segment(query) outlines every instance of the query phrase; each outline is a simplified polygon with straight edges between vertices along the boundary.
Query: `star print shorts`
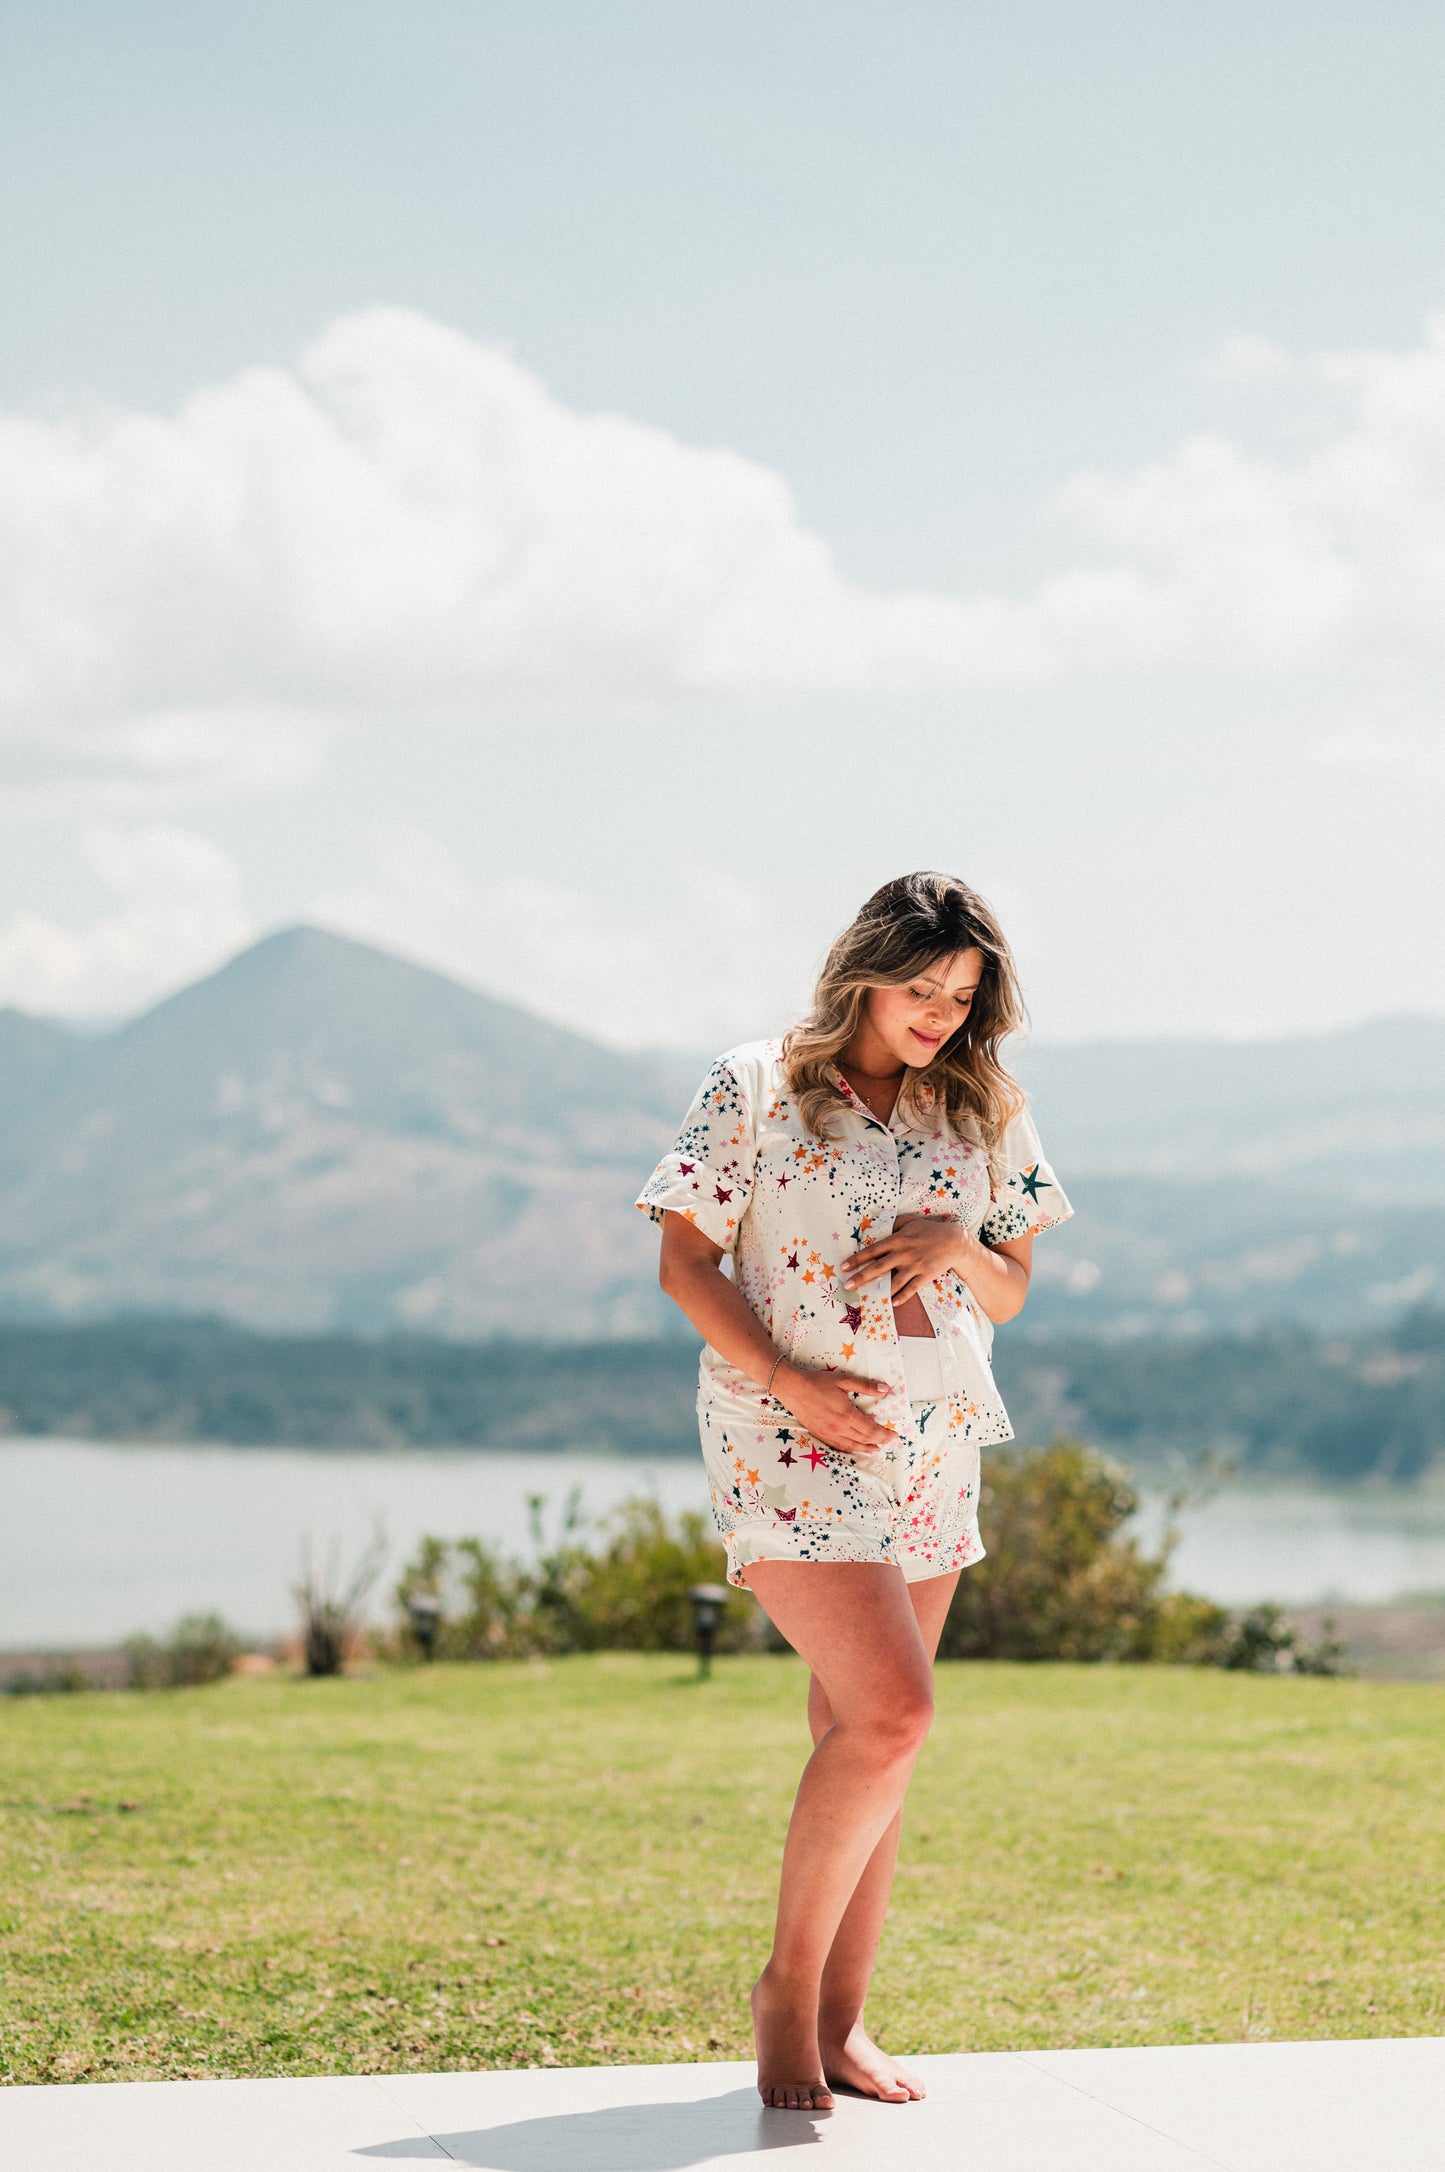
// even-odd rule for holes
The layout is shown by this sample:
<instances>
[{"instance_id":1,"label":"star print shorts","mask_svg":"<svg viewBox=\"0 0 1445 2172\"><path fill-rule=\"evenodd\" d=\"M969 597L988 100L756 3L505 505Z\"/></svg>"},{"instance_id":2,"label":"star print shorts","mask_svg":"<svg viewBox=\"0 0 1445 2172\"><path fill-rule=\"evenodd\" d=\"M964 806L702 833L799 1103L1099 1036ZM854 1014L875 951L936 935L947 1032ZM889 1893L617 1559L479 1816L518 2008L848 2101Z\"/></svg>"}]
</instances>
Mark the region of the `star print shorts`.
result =
<instances>
[{"instance_id":1,"label":"star print shorts","mask_svg":"<svg viewBox=\"0 0 1445 2172\"><path fill-rule=\"evenodd\" d=\"M910 1583L952 1573L984 1557L978 1526L980 1451L967 1413L945 1400L910 1400L910 1424L899 1432L897 1445L864 1458L823 1447L783 1411L717 1393L715 1386L699 1399L700 1432L714 1518L727 1550L729 1583L740 1586L751 1563L772 1560L886 1563L898 1566Z\"/></svg>"}]
</instances>

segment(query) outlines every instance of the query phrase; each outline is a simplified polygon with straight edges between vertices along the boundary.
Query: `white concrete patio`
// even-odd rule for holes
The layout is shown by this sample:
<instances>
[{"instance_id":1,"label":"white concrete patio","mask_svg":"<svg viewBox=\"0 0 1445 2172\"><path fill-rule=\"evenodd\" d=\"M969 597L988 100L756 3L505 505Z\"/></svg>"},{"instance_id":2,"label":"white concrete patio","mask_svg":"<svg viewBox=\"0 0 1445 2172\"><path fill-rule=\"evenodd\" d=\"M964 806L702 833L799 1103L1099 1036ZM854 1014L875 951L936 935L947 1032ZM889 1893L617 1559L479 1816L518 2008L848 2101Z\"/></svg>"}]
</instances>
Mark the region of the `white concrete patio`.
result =
<instances>
[{"instance_id":1,"label":"white concrete patio","mask_svg":"<svg viewBox=\"0 0 1445 2172\"><path fill-rule=\"evenodd\" d=\"M762 2111L744 2063L342 2078L21 2087L0 2090L0 2163L6 2172L361 2172L386 2162L451 2162L491 2172L730 2172L766 2156L771 2172L792 2162L830 2172L1140 2172L1440 2172L1445 2165L1445 2038L929 2057L916 2061L931 2091L926 2103L893 2108L848 2098L825 2116Z\"/></svg>"}]
</instances>

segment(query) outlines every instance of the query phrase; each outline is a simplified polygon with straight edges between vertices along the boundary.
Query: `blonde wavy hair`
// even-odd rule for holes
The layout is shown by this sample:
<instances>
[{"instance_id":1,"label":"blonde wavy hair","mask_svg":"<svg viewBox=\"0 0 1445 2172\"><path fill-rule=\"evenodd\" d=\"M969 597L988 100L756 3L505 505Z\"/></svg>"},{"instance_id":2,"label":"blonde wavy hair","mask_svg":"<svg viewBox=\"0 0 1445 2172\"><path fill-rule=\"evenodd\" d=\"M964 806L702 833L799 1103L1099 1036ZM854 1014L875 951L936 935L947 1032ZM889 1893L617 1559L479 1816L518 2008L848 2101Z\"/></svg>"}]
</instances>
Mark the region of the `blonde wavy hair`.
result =
<instances>
[{"instance_id":1,"label":"blonde wavy hair","mask_svg":"<svg viewBox=\"0 0 1445 2172\"><path fill-rule=\"evenodd\" d=\"M924 870L896 878L877 889L830 948L817 981L811 1012L788 1032L782 1046L782 1072L805 1126L816 1136L827 1139L846 1104L838 1085L837 1058L856 1032L869 988L904 985L930 966L969 948L981 951L985 965L969 1017L925 1067L907 1072L902 1090L917 1109L919 1089L928 1085L955 1124L971 1116L992 1161L1004 1131L1025 1102L1023 1094L999 1060L1000 1045L1025 1024L1025 1012L1010 949L993 913L982 898L959 878Z\"/></svg>"}]
</instances>

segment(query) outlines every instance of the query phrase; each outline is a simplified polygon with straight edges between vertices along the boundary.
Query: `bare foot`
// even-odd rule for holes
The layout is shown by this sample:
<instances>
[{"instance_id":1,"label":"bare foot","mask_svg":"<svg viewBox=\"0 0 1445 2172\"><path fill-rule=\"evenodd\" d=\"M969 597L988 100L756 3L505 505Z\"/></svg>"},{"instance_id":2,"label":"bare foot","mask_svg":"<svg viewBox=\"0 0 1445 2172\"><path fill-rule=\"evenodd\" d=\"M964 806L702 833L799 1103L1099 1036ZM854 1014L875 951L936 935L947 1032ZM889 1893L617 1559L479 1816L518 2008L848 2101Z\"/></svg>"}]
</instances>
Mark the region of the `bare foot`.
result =
<instances>
[{"instance_id":1,"label":"bare foot","mask_svg":"<svg viewBox=\"0 0 1445 2172\"><path fill-rule=\"evenodd\" d=\"M926 2094L924 2085L872 2042L861 2023L855 2023L842 2041L824 2043L823 2067L829 2082L887 2102L921 2100Z\"/></svg>"},{"instance_id":2,"label":"bare foot","mask_svg":"<svg viewBox=\"0 0 1445 2172\"><path fill-rule=\"evenodd\" d=\"M758 2064L758 2089L764 2105L776 2109L831 2110L834 2098L823 2076L823 2065L818 2046L815 2014L800 2011L796 2000L770 1981L770 1970L766 1967L753 1989L750 1999Z\"/></svg>"}]
</instances>

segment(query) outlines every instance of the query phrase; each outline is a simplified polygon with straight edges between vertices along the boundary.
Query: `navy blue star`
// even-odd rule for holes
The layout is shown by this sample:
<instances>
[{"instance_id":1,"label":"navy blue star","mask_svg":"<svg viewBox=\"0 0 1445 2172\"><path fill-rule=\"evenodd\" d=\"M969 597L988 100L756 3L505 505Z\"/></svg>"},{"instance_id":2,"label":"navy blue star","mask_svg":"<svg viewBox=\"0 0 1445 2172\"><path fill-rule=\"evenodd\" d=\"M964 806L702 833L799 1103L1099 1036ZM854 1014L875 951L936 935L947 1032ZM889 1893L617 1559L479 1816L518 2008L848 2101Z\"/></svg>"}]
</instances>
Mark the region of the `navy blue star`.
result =
<instances>
[{"instance_id":1,"label":"navy blue star","mask_svg":"<svg viewBox=\"0 0 1445 2172\"><path fill-rule=\"evenodd\" d=\"M1048 1180L1041 1178L1037 1164L1033 1168L1021 1174L1020 1181L1021 1188L1028 1198L1036 1203L1040 1188L1054 1188Z\"/></svg>"}]
</instances>

